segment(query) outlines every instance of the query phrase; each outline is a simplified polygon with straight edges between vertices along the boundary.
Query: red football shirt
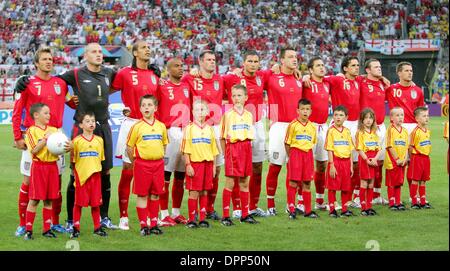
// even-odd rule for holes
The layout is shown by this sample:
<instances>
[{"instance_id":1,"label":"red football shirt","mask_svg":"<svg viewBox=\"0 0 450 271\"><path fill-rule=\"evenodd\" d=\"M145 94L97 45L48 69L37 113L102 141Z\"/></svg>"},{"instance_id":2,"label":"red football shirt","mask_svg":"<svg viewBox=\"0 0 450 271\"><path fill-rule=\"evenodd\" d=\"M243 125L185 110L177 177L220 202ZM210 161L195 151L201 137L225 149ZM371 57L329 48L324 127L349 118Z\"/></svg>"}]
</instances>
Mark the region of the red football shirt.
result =
<instances>
[{"instance_id":1,"label":"red football shirt","mask_svg":"<svg viewBox=\"0 0 450 271\"><path fill-rule=\"evenodd\" d=\"M313 122L320 124L326 123L328 118L329 100L329 82L320 82L316 81L311 78L310 83L311 81L311 88L305 87L303 89L303 98L308 99L311 103L312 113L309 119Z\"/></svg>"},{"instance_id":2,"label":"red football shirt","mask_svg":"<svg viewBox=\"0 0 450 271\"><path fill-rule=\"evenodd\" d=\"M121 90L121 96L123 104L131 110L129 117L131 118L138 119L142 118L142 113L141 115L139 101L141 97L147 94L155 95L158 87L159 81L159 77L154 74L152 70L145 70L137 68L128 67L124 67L117 73L112 84L112 88L115 90Z\"/></svg>"},{"instance_id":3,"label":"red football shirt","mask_svg":"<svg viewBox=\"0 0 450 271\"><path fill-rule=\"evenodd\" d=\"M156 94L159 102L158 106L158 110L156 112L156 118L165 124L167 128L174 127L184 127L189 124L190 118L190 109L189 86L185 83L176 84L169 81L165 81L162 85L160 85Z\"/></svg>"},{"instance_id":4,"label":"red football shirt","mask_svg":"<svg viewBox=\"0 0 450 271\"><path fill-rule=\"evenodd\" d=\"M25 128L27 128L34 125L34 121L28 112L31 106L36 103L44 103L48 105L50 109L50 120L48 125L58 128L62 128L65 101L66 102L70 100L70 95L65 81L57 77L51 76L50 80L44 80L36 76L31 76L29 79L29 83L26 89L21 93L19 98L15 102L12 119L14 139L18 140L22 138L21 125ZM25 111L25 116L22 124L22 115L24 109Z\"/></svg>"},{"instance_id":5,"label":"red football shirt","mask_svg":"<svg viewBox=\"0 0 450 271\"><path fill-rule=\"evenodd\" d=\"M181 82L185 83L189 85L191 104L194 100L199 98L206 101L209 104L210 114L207 120L211 119L213 125L219 125L222 115L222 101L224 97L224 86L223 81L221 76L215 73L211 79L207 79L200 76L198 77L194 77L189 74L182 77Z\"/></svg>"},{"instance_id":6,"label":"red football shirt","mask_svg":"<svg viewBox=\"0 0 450 271\"><path fill-rule=\"evenodd\" d=\"M375 81L361 76L357 78L360 85L360 109L362 110L368 107L372 109L375 113L376 121L377 125L384 123L385 115L385 90L384 85L382 81Z\"/></svg>"},{"instance_id":7,"label":"red football shirt","mask_svg":"<svg viewBox=\"0 0 450 271\"><path fill-rule=\"evenodd\" d=\"M271 71L268 71L257 71L255 76L246 76L244 73L241 78L236 75L232 74L224 75L222 76L224 83L225 88L229 103L232 104L231 91L232 87L237 84L241 84L246 86L248 94L248 99L245 105L245 109L252 113L254 122L261 120L264 101L263 94L264 86L268 76L270 75Z\"/></svg>"},{"instance_id":8,"label":"red football shirt","mask_svg":"<svg viewBox=\"0 0 450 271\"><path fill-rule=\"evenodd\" d=\"M416 123L414 115L414 111L417 107L425 105L424 100L424 96L423 92L421 88L417 86L410 86L406 87L397 83L392 85L386 89L386 98L389 105L389 110L395 107L399 107L403 108L405 116L404 121L406 123Z\"/></svg>"},{"instance_id":9,"label":"red football shirt","mask_svg":"<svg viewBox=\"0 0 450 271\"><path fill-rule=\"evenodd\" d=\"M277 122L290 122L297 117L297 108L298 102L302 97L302 84L301 80L297 80L293 75L289 75L282 73L278 74L273 74L269 77L267 81L267 85L269 109L269 116L270 120Z\"/></svg>"},{"instance_id":10,"label":"red football shirt","mask_svg":"<svg viewBox=\"0 0 450 271\"><path fill-rule=\"evenodd\" d=\"M330 91L333 109L339 105L345 106L348 110L349 113L348 118L349 121L353 121L358 120L360 111L360 106L359 102L360 98L359 86L356 80L351 80L340 76L336 76L332 75L323 79L330 84Z\"/></svg>"}]
</instances>

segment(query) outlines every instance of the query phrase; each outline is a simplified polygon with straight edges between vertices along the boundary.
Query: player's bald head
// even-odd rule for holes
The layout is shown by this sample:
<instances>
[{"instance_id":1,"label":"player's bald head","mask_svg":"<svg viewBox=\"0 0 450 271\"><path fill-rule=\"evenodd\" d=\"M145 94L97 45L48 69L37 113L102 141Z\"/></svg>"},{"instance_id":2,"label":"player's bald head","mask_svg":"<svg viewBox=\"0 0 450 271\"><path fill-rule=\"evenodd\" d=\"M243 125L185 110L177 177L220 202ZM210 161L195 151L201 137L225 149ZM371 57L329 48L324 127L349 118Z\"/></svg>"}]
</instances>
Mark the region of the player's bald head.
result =
<instances>
[{"instance_id":1,"label":"player's bald head","mask_svg":"<svg viewBox=\"0 0 450 271\"><path fill-rule=\"evenodd\" d=\"M103 60L103 56L102 47L97 43L90 43L85 46L84 58L89 65L99 66L102 64Z\"/></svg>"},{"instance_id":2,"label":"player's bald head","mask_svg":"<svg viewBox=\"0 0 450 271\"><path fill-rule=\"evenodd\" d=\"M167 62L167 70L169 74L170 79L180 80L182 78L183 74L183 62L180 58L176 57L171 59Z\"/></svg>"},{"instance_id":3,"label":"player's bald head","mask_svg":"<svg viewBox=\"0 0 450 271\"><path fill-rule=\"evenodd\" d=\"M100 49L101 51L101 47L99 43L90 43L86 45L85 48L85 53Z\"/></svg>"},{"instance_id":4,"label":"player's bald head","mask_svg":"<svg viewBox=\"0 0 450 271\"><path fill-rule=\"evenodd\" d=\"M183 62L182 61L180 58L176 57L177 58L171 58L167 63L167 67L170 68L174 66L175 65L182 65Z\"/></svg>"}]
</instances>

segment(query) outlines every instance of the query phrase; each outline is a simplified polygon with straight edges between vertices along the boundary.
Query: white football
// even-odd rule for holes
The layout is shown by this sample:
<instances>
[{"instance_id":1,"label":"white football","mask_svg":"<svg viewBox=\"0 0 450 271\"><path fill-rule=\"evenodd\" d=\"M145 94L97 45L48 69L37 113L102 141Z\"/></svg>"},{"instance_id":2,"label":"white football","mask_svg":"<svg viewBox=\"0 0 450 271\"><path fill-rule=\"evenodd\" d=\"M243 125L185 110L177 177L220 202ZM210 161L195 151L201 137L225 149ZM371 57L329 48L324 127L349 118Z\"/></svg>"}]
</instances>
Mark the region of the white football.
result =
<instances>
[{"instance_id":1,"label":"white football","mask_svg":"<svg viewBox=\"0 0 450 271\"><path fill-rule=\"evenodd\" d=\"M64 133L60 132L55 132L50 135L47 140L47 147L50 152L55 155L60 155L64 153L65 152L64 147L66 143L67 141L68 143L68 138Z\"/></svg>"}]
</instances>

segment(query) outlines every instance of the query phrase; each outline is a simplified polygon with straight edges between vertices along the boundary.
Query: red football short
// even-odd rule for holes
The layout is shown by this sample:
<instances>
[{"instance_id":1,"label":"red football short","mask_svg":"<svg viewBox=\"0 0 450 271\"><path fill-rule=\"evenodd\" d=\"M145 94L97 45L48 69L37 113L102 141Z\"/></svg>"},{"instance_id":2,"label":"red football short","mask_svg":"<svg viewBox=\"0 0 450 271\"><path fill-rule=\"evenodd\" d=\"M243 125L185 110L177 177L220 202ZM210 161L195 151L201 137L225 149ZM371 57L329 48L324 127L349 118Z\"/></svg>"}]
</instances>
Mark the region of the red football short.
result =
<instances>
[{"instance_id":1,"label":"red football short","mask_svg":"<svg viewBox=\"0 0 450 271\"><path fill-rule=\"evenodd\" d=\"M164 159L156 160L148 160L136 159L134 162L133 175L134 173L133 193L139 196L147 196L151 194L156 195L161 195L164 191Z\"/></svg>"},{"instance_id":2,"label":"red football short","mask_svg":"<svg viewBox=\"0 0 450 271\"><path fill-rule=\"evenodd\" d=\"M186 173L186 189L189 190L196 191L211 190L213 187L213 161L205 161L201 162L191 162L191 166L193 167L194 171L194 177L189 177Z\"/></svg>"},{"instance_id":3,"label":"red football short","mask_svg":"<svg viewBox=\"0 0 450 271\"><path fill-rule=\"evenodd\" d=\"M416 154L412 154L408 168L407 174L407 178L411 180L418 181L429 181L430 179L430 159L428 155Z\"/></svg>"},{"instance_id":4,"label":"red football short","mask_svg":"<svg viewBox=\"0 0 450 271\"><path fill-rule=\"evenodd\" d=\"M289 181L312 181L314 178L314 159L312 149L307 152L301 150L297 148L290 148L289 156L289 160L287 164L287 172Z\"/></svg>"},{"instance_id":5,"label":"red football short","mask_svg":"<svg viewBox=\"0 0 450 271\"><path fill-rule=\"evenodd\" d=\"M240 141L233 143L227 143L225 149L225 176L230 177L246 177L252 175L252 147L250 139L245 141Z\"/></svg>"},{"instance_id":6,"label":"red football short","mask_svg":"<svg viewBox=\"0 0 450 271\"><path fill-rule=\"evenodd\" d=\"M401 167L397 166L392 169L386 169L385 177L386 179L386 186L390 187L393 186L402 186L404 182L404 177L405 167Z\"/></svg>"},{"instance_id":7,"label":"red football short","mask_svg":"<svg viewBox=\"0 0 450 271\"><path fill-rule=\"evenodd\" d=\"M97 172L91 175L86 182L82 186L80 183L77 171L74 168L75 178L75 205L83 207L89 207L87 206L96 207L102 205L102 200L101 179L101 173Z\"/></svg>"},{"instance_id":8,"label":"red football short","mask_svg":"<svg viewBox=\"0 0 450 271\"><path fill-rule=\"evenodd\" d=\"M352 161L348 158L341 158L334 156L333 160L335 168L337 173L335 178L331 178L329 171L330 171L330 165L328 162L326 173L326 189L331 190L352 191L351 178L351 173Z\"/></svg>"},{"instance_id":9,"label":"red football short","mask_svg":"<svg viewBox=\"0 0 450 271\"><path fill-rule=\"evenodd\" d=\"M359 155L358 158L358 162L360 178L362 180L366 180L375 179L377 170L376 171L377 167L369 166L367 162ZM368 158L373 158L376 156L377 152L378 151L369 151L365 153Z\"/></svg>"},{"instance_id":10,"label":"red football short","mask_svg":"<svg viewBox=\"0 0 450 271\"><path fill-rule=\"evenodd\" d=\"M57 199L59 196L60 190L59 173L58 169L57 162L49 162L33 161L32 163L30 175L29 195L29 199L36 200L48 200Z\"/></svg>"}]
</instances>

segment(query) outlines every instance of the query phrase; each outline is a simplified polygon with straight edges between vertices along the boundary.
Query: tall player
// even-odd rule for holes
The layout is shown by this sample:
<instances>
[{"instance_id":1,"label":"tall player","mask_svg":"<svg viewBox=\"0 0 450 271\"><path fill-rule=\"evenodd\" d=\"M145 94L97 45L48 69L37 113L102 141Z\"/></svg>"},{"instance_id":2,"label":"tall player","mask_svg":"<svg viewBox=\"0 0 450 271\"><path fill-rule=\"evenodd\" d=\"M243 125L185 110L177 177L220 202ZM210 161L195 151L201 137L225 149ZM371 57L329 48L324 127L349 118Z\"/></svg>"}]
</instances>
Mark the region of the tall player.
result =
<instances>
[{"instance_id":1,"label":"tall player","mask_svg":"<svg viewBox=\"0 0 450 271\"><path fill-rule=\"evenodd\" d=\"M191 105L194 100L200 99L205 100L208 104L210 115L206 120L209 125L213 126L216 136L216 142L220 142L219 138L220 134L220 122L222 114L222 103L224 95L224 85L221 76L215 73L216 67L216 58L213 51L205 50L199 54L199 64L200 68L198 77L188 74L183 77L181 80L189 85L191 100ZM208 191L208 195L207 218L217 220L221 220L214 208L214 204L217 193L220 173L220 166L224 164L224 157L219 145L218 147L221 154L216 157L215 166L216 164L216 174L213 179L213 190Z\"/></svg>"},{"instance_id":2,"label":"tall player","mask_svg":"<svg viewBox=\"0 0 450 271\"><path fill-rule=\"evenodd\" d=\"M123 160L123 166L120 180L118 188L119 203L120 215L119 228L125 230L129 230L128 219L128 203L130 192L130 185L133 178L133 166L126 151L126 143L128 134L132 126L142 118L139 102L141 97L148 94L155 96L158 88L159 78L152 70L148 69L151 53L148 43L139 39L133 44L132 49L133 60L131 66L125 67L118 71L112 83L112 90L121 90L121 95L122 101L126 108L130 110L129 114L123 121L120 128L115 156Z\"/></svg>"},{"instance_id":3,"label":"tall player","mask_svg":"<svg viewBox=\"0 0 450 271\"><path fill-rule=\"evenodd\" d=\"M392 85L386 89L386 98L390 109L395 107L399 107L403 108L405 115L403 126L407 129L409 134L413 131L417 124L414 117L414 110L418 107L425 106L423 90L418 86L413 83L413 68L411 63L407 62L401 62L397 64L396 71L399 78L399 82Z\"/></svg>"},{"instance_id":4,"label":"tall player","mask_svg":"<svg viewBox=\"0 0 450 271\"><path fill-rule=\"evenodd\" d=\"M324 202L325 180L325 172L328 158L328 154L324 147L326 137L328 129L327 118L328 120L329 90L329 83L323 80L326 72L323 60L319 57L313 57L308 62L308 69L310 73L310 82L309 86L304 85L302 97L311 101L312 113L309 119L314 123L317 129L317 144L314 145L313 150L316 165L315 169L314 180L316 191L316 198L315 209L323 210L327 208ZM297 207L301 209L300 206Z\"/></svg>"},{"instance_id":5,"label":"tall player","mask_svg":"<svg viewBox=\"0 0 450 271\"><path fill-rule=\"evenodd\" d=\"M102 185L102 198L103 202L100 207L100 211L102 219L101 223L103 227L111 229L117 229L118 227L112 223L108 215L111 191L110 170L113 166L112 148L113 146L111 129L108 122L109 116L108 110L110 86L116 73L112 69L102 66L103 58L102 47L97 43L90 43L85 46L84 59L87 61L85 66L68 71L58 76L73 88L74 93L79 96L79 102L74 117L74 124L71 137L75 137L83 132L79 128L77 119L79 112L85 112L89 111L94 112L97 125L93 133L103 138L105 154L105 159L102 163L102 171L101 175ZM67 198L68 230L72 231L73 210L75 193L73 172L70 177L70 181L67 188Z\"/></svg>"},{"instance_id":6,"label":"tall player","mask_svg":"<svg viewBox=\"0 0 450 271\"><path fill-rule=\"evenodd\" d=\"M235 74L228 74L222 76L224 83L226 92L230 94L232 87L237 84L241 84L247 87L248 98L245 104L245 109L252 113L254 121L254 133L255 137L252 143L252 159L253 169L249 184L249 191L250 197L249 206L250 214L254 216L264 217L266 214L258 205L261 190L262 170L263 162L265 159L265 148L266 134L264 124L262 120L264 97L263 91L268 76L272 72L259 70L260 66L260 60L256 51L251 50L244 53L243 69L240 77ZM231 99L231 95L228 95L228 99L230 104L232 103Z\"/></svg>"},{"instance_id":7,"label":"tall player","mask_svg":"<svg viewBox=\"0 0 450 271\"><path fill-rule=\"evenodd\" d=\"M34 64L37 70L36 75L29 77L22 77L19 81L25 80L25 86L19 86L22 82L18 82L15 89L17 98L14 107L12 119L15 148L22 150L21 167L21 172L24 177L19 194L19 211L20 223L16 231L16 236L22 236L25 232L25 216L28 203L29 179L32 160L31 156L25 144L24 134L26 129L34 124L34 122L29 113L30 106L36 103L44 103L49 106L51 114L49 125L60 129L62 125L65 103L74 109L78 101L77 96L71 97L68 91L66 83L59 78L51 75L53 68L53 56L50 48L46 47L41 47L36 52L34 58ZM61 209L62 199L60 191L59 198L53 201L52 208L52 230L60 232L64 232L64 228L59 223L59 217ZM61 182L61 176L64 165L64 155L58 161L59 173ZM25 111L23 122L22 121L22 115Z\"/></svg>"},{"instance_id":8,"label":"tall player","mask_svg":"<svg viewBox=\"0 0 450 271\"><path fill-rule=\"evenodd\" d=\"M284 144L284 139L288 125L291 121L297 117L296 109L298 100L302 98L302 81L295 78L294 73L298 63L296 50L290 47L282 48L280 53L281 67L281 73L277 74L271 74L268 78L265 86L268 92L269 110L269 117L272 123L269 132L269 159L270 163L266 181L266 188L268 204L268 209L267 214L272 216L277 214L275 206L275 197L278 181L278 176L281 170L282 165L286 163L286 152Z\"/></svg>"},{"instance_id":9,"label":"tall player","mask_svg":"<svg viewBox=\"0 0 450 271\"><path fill-rule=\"evenodd\" d=\"M391 85L390 87L386 89L386 98L388 102L389 109L396 107L401 107L404 111L404 123L402 124L407 130L410 135L414 129L417 125L414 115L414 110L418 107L425 106L423 90L418 86L413 83L413 68L411 62L401 62L397 64L396 71L399 78L399 82ZM412 180L408 179L409 186L411 189L411 181Z\"/></svg>"},{"instance_id":10,"label":"tall player","mask_svg":"<svg viewBox=\"0 0 450 271\"><path fill-rule=\"evenodd\" d=\"M376 59L370 59L365 62L365 70L368 76L360 78L360 109L370 108L374 111L377 125L377 134L381 142L381 146L385 145L386 128L384 123L385 115L385 89L387 86L384 82L382 75L381 63ZM382 166L384 162L385 150L383 147L378 160L378 167L376 170L374 186L374 191L373 204L386 204L389 202L381 196L382 174ZM354 202L358 208L359 206L359 198L355 198Z\"/></svg>"},{"instance_id":11,"label":"tall player","mask_svg":"<svg viewBox=\"0 0 450 271\"><path fill-rule=\"evenodd\" d=\"M164 193L160 195L161 220L162 224L186 224L187 220L180 212L184 191L185 167L185 161L180 151L181 143L183 136L182 128L188 125L190 120L190 108L189 85L181 80L183 73L183 61L179 58L173 58L167 62L167 70L169 75L169 79L160 85L156 94L159 103L156 115L157 119L164 123L168 131L169 143L166 148L164 160L165 164L165 177ZM170 178L172 173L174 173L174 180L172 186L172 216L169 216L168 207Z\"/></svg>"},{"instance_id":12,"label":"tall player","mask_svg":"<svg viewBox=\"0 0 450 271\"><path fill-rule=\"evenodd\" d=\"M330 76L327 79L330 84L330 91L333 111L337 106L342 105L348 109L348 119L342 124L350 130L353 141L355 141L355 136L357 131L358 121L360 110L360 88L358 80L359 70L359 61L357 57L347 56L342 61L341 66L341 70L344 75L344 77L337 75ZM352 154L353 162L353 169L352 182L353 190L358 190L360 181L359 174L359 169L357 164L358 158L357 152L354 149Z\"/></svg>"}]
</instances>

